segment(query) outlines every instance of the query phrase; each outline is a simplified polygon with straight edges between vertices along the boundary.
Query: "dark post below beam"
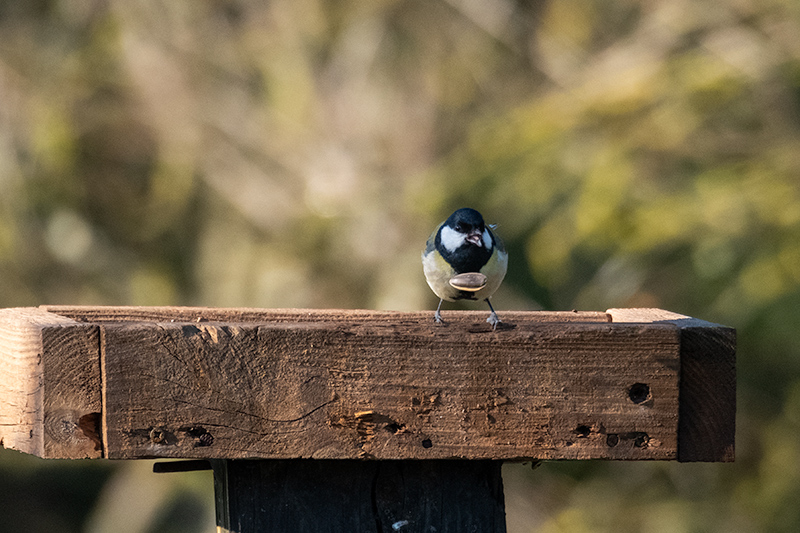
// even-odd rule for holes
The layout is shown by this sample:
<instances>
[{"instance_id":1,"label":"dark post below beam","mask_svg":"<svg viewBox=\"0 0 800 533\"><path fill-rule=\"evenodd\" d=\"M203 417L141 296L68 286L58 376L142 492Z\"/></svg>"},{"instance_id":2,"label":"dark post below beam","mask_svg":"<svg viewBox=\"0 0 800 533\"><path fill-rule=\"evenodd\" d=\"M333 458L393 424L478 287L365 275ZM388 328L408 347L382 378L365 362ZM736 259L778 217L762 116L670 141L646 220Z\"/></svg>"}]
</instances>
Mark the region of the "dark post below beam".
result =
<instances>
[{"instance_id":1,"label":"dark post below beam","mask_svg":"<svg viewBox=\"0 0 800 533\"><path fill-rule=\"evenodd\" d=\"M307 459L285 460L243 460L213 460L217 522L220 532L243 533L263 532L328 533L410 533L414 532L459 533L469 532L506 533L500 461L476 460L319 460Z\"/></svg>"}]
</instances>

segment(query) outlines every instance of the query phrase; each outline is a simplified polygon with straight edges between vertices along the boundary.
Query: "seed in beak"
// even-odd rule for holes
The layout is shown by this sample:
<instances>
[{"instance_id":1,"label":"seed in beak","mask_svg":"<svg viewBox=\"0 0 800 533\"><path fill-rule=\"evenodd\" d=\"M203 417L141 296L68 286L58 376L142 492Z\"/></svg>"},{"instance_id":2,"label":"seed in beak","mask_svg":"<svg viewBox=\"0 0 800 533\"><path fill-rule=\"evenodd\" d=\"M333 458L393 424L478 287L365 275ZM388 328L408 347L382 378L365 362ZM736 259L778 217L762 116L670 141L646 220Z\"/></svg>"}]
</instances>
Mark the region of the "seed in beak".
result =
<instances>
[{"instance_id":1,"label":"seed in beak","mask_svg":"<svg viewBox=\"0 0 800 533\"><path fill-rule=\"evenodd\" d=\"M477 292L485 286L487 282L487 276L478 272L470 272L455 275L449 280L449 284L453 287L459 290L471 292Z\"/></svg>"}]
</instances>

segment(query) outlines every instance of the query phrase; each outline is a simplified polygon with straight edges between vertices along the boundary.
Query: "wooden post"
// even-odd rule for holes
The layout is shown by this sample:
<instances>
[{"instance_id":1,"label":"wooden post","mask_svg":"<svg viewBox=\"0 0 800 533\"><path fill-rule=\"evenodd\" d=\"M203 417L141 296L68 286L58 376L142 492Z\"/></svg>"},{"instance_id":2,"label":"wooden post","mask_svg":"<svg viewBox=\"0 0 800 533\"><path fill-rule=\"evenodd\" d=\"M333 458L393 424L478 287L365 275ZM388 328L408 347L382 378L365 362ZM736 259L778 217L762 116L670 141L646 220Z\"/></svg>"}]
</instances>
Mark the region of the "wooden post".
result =
<instances>
[{"instance_id":1,"label":"wooden post","mask_svg":"<svg viewBox=\"0 0 800 533\"><path fill-rule=\"evenodd\" d=\"M500 461L481 460L400 460L378 461L293 459L289 460L214 460L217 525L224 532L263 532L336 533L365 531L382 533L407 532L506 532Z\"/></svg>"},{"instance_id":2,"label":"wooden post","mask_svg":"<svg viewBox=\"0 0 800 533\"><path fill-rule=\"evenodd\" d=\"M494 331L477 312L444 312L445 325L434 325L430 314L362 311L49 306L41 308L0 310L0 444L42 457L189 458L210 460L214 466L218 522L223 531L504 531L500 465L502 461L594 458L636 460L733 461L735 408L735 330L660 310L613 309L605 313L553 312L506 312L502 326Z\"/></svg>"}]
</instances>

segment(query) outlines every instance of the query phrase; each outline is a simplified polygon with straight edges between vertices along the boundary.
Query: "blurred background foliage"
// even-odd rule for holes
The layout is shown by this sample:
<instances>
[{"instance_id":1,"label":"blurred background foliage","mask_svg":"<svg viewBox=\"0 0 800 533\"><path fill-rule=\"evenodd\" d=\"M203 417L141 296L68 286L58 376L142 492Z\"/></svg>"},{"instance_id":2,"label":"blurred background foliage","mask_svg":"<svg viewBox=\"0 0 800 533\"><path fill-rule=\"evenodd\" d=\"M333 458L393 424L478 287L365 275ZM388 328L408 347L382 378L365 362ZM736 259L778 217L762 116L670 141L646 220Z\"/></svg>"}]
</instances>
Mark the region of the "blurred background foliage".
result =
<instances>
[{"instance_id":1,"label":"blurred background foliage","mask_svg":"<svg viewBox=\"0 0 800 533\"><path fill-rule=\"evenodd\" d=\"M517 464L505 468L509 532L568 532L799 531L800 527L800 127L800 6L795 0L270 0L125 0L2 0L0 15L0 306L99 304L432 309L436 302L422 278L419 253L431 229L457 207L472 205L497 225L512 255L507 281L494 299L497 309L586 309L653 305L738 328L739 409L736 464L550 462L533 472ZM98 532L214 531L209 474L153 475L149 463L43 461L4 450L0 454L0 531Z\"/></svg>"}]
</instances>

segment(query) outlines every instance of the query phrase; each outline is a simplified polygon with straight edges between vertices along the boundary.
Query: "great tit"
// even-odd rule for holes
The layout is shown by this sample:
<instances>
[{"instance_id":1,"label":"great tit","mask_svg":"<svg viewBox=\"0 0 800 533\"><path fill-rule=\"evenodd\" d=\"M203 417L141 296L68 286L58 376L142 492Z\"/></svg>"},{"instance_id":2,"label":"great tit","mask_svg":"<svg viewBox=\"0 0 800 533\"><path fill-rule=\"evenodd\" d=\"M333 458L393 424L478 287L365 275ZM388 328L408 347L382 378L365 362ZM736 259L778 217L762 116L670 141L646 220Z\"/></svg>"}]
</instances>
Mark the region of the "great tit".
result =
<instances>
[{"instance_id":1,"label":"great tit","mask_svg":"<svg viewBox=\"0 0 800 533\"><path fill-rule=\"evenodd\" d=\"M500 320L492 306L489 299L500 285L507 271L508 257L502 242L494 233L491 226L486 225L482 216L478 211L470 208L463 208L457 210L435 229L427 241L422 257L423 268L427 283L440 300L434 318L436 323L442 322L440 311L443 301L470 300L484 299L489 306L491 313L487 320L495 330Z\"/></svg>"}]
</instances>

